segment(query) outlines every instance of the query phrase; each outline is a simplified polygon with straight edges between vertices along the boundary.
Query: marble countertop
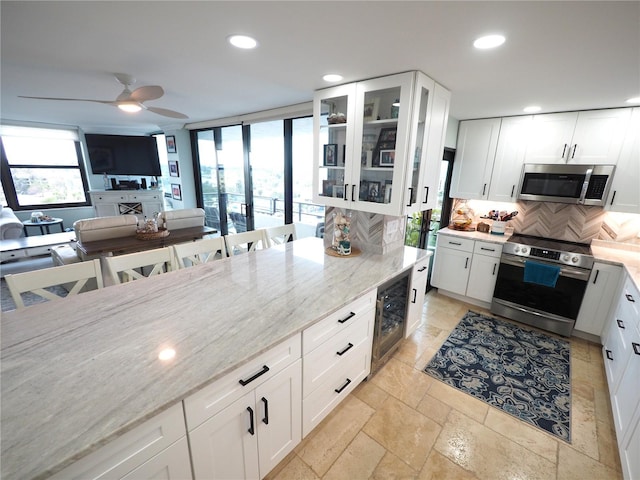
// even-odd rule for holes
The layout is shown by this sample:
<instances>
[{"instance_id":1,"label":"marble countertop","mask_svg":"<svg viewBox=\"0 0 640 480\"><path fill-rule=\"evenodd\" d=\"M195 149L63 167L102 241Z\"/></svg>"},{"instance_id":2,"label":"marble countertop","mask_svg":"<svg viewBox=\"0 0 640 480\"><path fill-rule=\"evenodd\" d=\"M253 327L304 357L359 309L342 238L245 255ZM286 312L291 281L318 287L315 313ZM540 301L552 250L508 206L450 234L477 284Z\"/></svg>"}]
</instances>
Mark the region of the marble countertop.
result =
<instances>
[{"instance_id":1,"label":"marble countertop","mask_svg":"<svg viewBox=\"0 0 640 480\"><path fill-rule=\"evenodd\" d=\"M305 328L407 269L430 252L409 247L402 247L383 255L364 253L356 257L338 258L325 255L322 240L310 238L275 247L96 291L3 314L1 346L1 477L6 478L45 478L176 403L278 343L300 332ZM170 361L159 360L158 353L166 348L173 348L177 355Z\"/></svg>"},{"instance_id":2,"label":"marble countertop","mask_svg":"<svg viewBox=\"0 0 640 480\"><path fill-rule=\"evenodd\" d=\"M467 238L475 240L479 240L488 242L493 243L502 244L506 242L510 235L500 235L475 231L463 231L452 229L445 227L445 228L438 230L437 234L441 234L461 237L462 238Z\"/></svg>"}]
</instances>

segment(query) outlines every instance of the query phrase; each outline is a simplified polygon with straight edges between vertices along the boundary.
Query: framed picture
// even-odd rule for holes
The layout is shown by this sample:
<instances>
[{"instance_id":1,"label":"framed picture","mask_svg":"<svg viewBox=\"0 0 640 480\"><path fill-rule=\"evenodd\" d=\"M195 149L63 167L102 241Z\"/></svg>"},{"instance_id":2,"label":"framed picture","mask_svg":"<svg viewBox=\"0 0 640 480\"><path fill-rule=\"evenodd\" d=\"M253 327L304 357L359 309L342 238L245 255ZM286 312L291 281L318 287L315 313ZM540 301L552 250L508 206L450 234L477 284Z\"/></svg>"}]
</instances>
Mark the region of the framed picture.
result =
<instances>
[{"instance_id":1,"label":"framed picture","mask_svg":"<svg viewBox=\"0 0 640 480\"><path fill-rule=\"evenodd\" d=\"M368 200L369 190L369 182L365 180L360 180L359 200L364 201Z\"/></svg>"},{"instance_id":2,"label":"framed picture","mask_svg":"<svg viewBox=\"0 0 640 480\"><path fill-rule=\"evenodd\" d=\"M380 194L380 182L374 181L369 181L368 184L368 194L367 198L369 201L373 201L377 202L379 198Z\"/></svg>"},{"instance_id":3,"label":"framed picture","mask_svg":"<svg viewBox=\"0 0 640 480\"><path fill-rule=\"evenodd\" d=\"M168 162L169 166L169 172L170 176L175 177L179 177L179 170L178 161L173 160L169 160Z\"/></svg>"},{"instance_id":4,"label":"framed picture","mask_svg":"<svg viewBox=\"0 0 640 480\"><path fill-rule=\"evenodd\" d=\"M375 147L372 162L372 166L376 167L380 166L380 152L384 150L395 150L396 138L396 134L397 130L396 127L390 127L386 128L382 128L379 133L378 140Z\"/></svg>"},{"instance_id":5,"label":"framed picture","mask_svg":"<svg viewBox=\"0 0 640 480\"><path fill-rule=\"evenodd\" d=\"M336 183L336 181L334 180L323 180L323 186L322 195L325 196L333 196L333 190Z\"/></svg>"},{"instance_id":6,"label":"framed picture","mask_svg":"<svg viewBox=\"0 0 640 480\"><path fill-rule=\"evenodd\" d=\"M171 135L164 137L166 138L167 152L170 153L177 153L177 150L175 136Z\"/></svg>"},{"instance_id":7,"label":"framed picture","mask_svg":"<svg viewBox=\"0 0 640 480\"><path fill-rule=\"evenodd\" d=\"M337 144L324 144L324 166L337 166L338 146Z\"/></svg>"},{"instance_id":8,"label":"framed picture","mask_svg":"<svg viewBox=\"0 0 640 480\"><path fill-rule=\"evenodd\" d=\"M396 150L381 150L380 153L380 166L394 166L395 151Z\"/></svg>"},{"instance_id":9,"label":"framed picture","mask_svg":"<svg viewBox=\"0 0 640 480\"><path fill-rule=\"evenodd\" d=\"M339 198L344 198L344 185L334 185L333 188L333 192L332 190L333 195L331 196Z\"/></svg>"},{"instance_id":10,"label":"framed picture","mask_svg":"<svg viewBox=\"0 0 640 480\"><path fill-rule=\"evenodd\" d=\"M392 189L392 182L391 180L387 180L385 181L384 190L384 202L387 203L391 203Z\"/></svg>"},{"instance_id":11,"label":"framed picture","mask_svg":"<svg viewBox=\"0 0 640 480\"><path fill-rule=\"evenodd\" d=\"M365 99L365 102L363 110L363 119L365 122L377 120L378 118L379 98L375 98L373 99Z\"/></svg>"},{"instance_id":12,"label":"framed picture","mask_svg":"<svg viewBox=\"0 0 640 480\"><path fill-rule=\"evenodd\" d=\"M182 200L181 191L181 185L179 184L171 184L172 194L173 199L180 200Z\"/></svg>"}]
</instances>

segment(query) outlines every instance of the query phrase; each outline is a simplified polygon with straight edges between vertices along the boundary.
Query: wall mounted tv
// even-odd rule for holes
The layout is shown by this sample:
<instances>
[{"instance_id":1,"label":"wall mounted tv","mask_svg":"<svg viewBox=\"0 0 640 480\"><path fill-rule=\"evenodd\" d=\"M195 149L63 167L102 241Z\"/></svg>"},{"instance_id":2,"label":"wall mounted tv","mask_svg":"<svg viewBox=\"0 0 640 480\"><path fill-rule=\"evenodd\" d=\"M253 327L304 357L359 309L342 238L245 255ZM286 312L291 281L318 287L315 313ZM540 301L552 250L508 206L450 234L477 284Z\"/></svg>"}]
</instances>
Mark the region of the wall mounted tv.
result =
<instances>
[{"instance_id":1,"label":"wall mounted tv","mask_svg":"<svg viewBox=\"0 0 640 480\"><path fill-rule=\"evenodd\" d=\"M115 135L85 134L91 169L94 174L127 175L152 176L160 176L161 172L156 139L150 136L125 136Z\"/></svg>"}]
</instances>

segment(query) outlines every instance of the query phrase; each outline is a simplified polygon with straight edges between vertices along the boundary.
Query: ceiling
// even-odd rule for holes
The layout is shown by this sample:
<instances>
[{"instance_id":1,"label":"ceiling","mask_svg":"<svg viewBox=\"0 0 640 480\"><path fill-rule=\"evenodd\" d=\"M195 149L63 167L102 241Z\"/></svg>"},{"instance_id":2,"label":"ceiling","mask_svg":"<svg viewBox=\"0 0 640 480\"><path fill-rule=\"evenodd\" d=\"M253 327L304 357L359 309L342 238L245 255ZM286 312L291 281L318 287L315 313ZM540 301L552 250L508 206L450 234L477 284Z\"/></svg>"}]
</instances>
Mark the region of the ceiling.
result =
<instances>
[{"instance_id":1,"label":"ceiling","mask_svg":"<svg viewBox=\"0 0 640 480\"><path fill-rule=\"evenodd\" d=\"M311 101L314 90L330 86L320 78L326 73L341 73L344 77L343 83L410 70L420 70L452 91L451 116L457 119L518 115L526 105L539 104L544 112L626 106L625 99L640 95L640 2L584 1L555 2L415 1L242 1L42 2L0 1L1 37L0 115L3 121L27 121L80 126L87 132L118 133L147 133L190 123L227 117ZM111 106L87 102L67 102L25 99L18 95L114 100L123 88L112 76L115 71L135 75L136 86L162 85L165 95L147 105L179 111L189 116L188 120L171 119L146 111L131 115ZM476 51L471 44L478 35L500 32L508 38L504 45L492 51ZM225 40L232 33L250 34L259 41L259 48L249 51L234 49Z\"/></svg>"}]
</instances>

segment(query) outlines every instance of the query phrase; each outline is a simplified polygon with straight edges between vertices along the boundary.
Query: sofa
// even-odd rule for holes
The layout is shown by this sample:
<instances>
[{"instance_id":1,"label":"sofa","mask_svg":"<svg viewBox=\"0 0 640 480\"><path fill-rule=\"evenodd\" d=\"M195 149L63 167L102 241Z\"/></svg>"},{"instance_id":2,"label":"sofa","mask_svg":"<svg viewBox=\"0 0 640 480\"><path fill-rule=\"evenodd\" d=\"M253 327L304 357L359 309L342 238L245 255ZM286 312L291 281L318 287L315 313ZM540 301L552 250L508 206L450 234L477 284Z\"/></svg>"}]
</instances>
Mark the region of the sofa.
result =
<instances>
[{"instance_id":1,"label":"sofa","mask_svg":"<svg viewBox=\"0 0 640 480\"><path fill-rule=\"evenodd\" d=\"M0 240L15 239L23 236L23 224L16 216L11 208L0 205Z\"/></svg>"}]
</instances>

